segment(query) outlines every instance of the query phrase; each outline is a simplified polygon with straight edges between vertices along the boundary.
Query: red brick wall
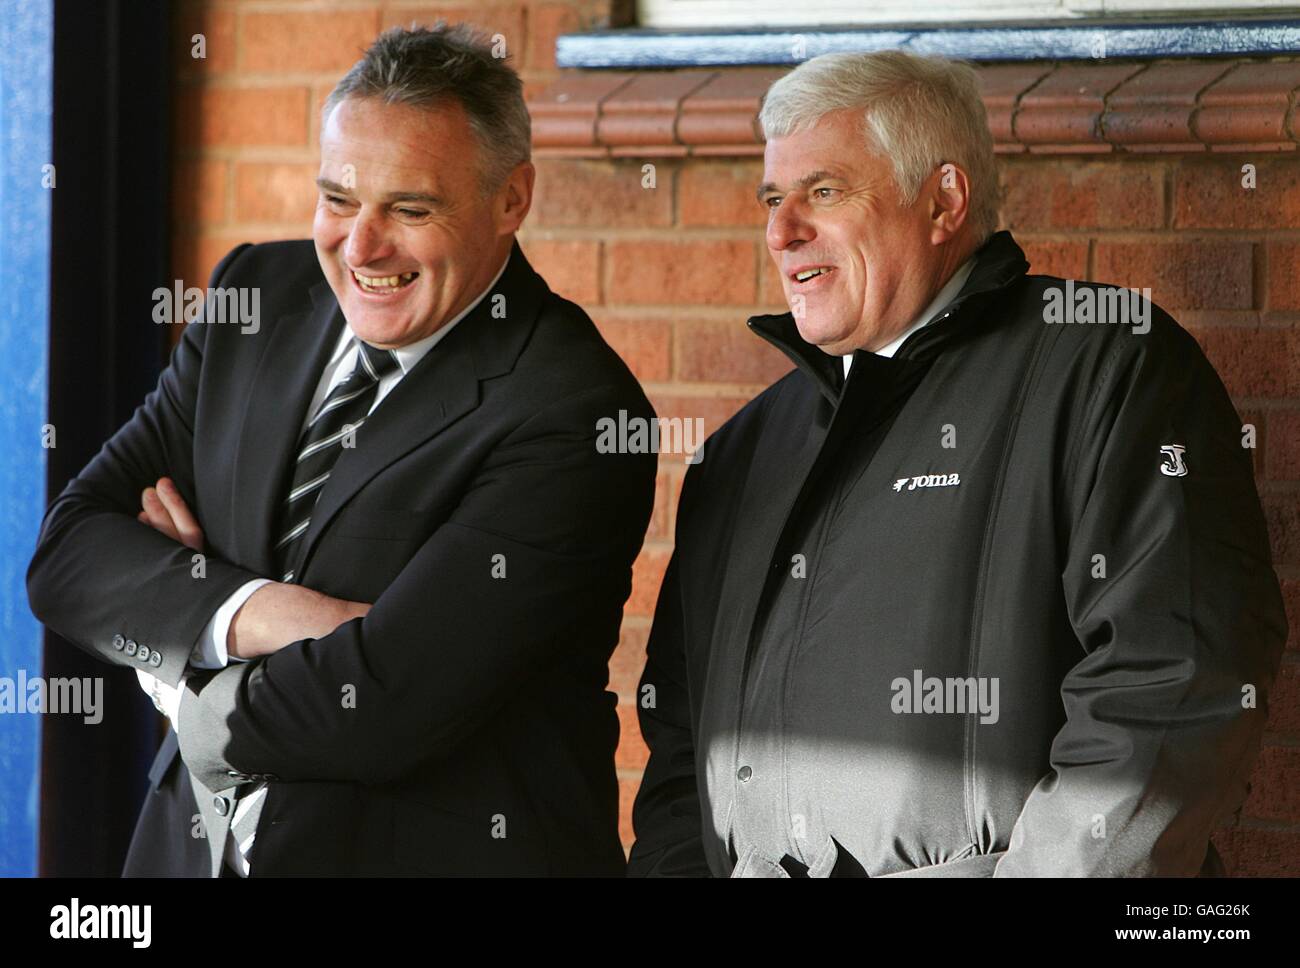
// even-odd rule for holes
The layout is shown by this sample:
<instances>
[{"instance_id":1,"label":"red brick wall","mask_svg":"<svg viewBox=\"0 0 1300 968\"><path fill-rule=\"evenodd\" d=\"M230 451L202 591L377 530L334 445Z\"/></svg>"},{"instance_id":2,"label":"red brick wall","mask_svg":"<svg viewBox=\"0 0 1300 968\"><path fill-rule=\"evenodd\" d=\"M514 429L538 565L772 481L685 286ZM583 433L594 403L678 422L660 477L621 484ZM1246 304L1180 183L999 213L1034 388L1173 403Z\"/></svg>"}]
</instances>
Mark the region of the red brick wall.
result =
<instances>
[{"instance_id":1,"label":"red brick wall","mask_svg":"<svg viewBox=\"0 0 1300 968\"><path fill-rule=\"evenodd\" d=\"M1154 298L1196 335L1223 377L1245 420L1258 426L1257 472L1292 627L1260 761L1242 817L1214 837L1231 868L1242 874L1300 874L1300 400L1300 162L1294 152L1237 155L1004 156L1004 221L1028 252L1034 271L1152 288ZM784 309L762 242L762 215L752 195L762 167L758 158L582 160L540 156L538 194L522 240L526 253L553 288L584 306L643 383L661 416L702 417L709 432L789 366L782 355L748 334L742 322L751 313ZM309 236L314 198L318 104L381 26L441 16L459 20L468 8L457 4L213 0L180 4L174 33L178 84L174 213L176 275L202 281L220 256L238 242ZM659 581L671 551L676 499L685 468L680 457L662 459L656 505L610 674L624 728L617 761L623 796L625 843L632 841L628 812L646 759L633 703ZM553 55L556 33L601 23L607 3L524 2L474 6L475 21L504 35L531 92L557 77ZM207 61L190 59L190 37L200 31L207 36ZM1257 166L1257 188L1242 189L1241 166ZM645 163L654 165L654 188L643 187Z\"/></svg>"}]
</instances>

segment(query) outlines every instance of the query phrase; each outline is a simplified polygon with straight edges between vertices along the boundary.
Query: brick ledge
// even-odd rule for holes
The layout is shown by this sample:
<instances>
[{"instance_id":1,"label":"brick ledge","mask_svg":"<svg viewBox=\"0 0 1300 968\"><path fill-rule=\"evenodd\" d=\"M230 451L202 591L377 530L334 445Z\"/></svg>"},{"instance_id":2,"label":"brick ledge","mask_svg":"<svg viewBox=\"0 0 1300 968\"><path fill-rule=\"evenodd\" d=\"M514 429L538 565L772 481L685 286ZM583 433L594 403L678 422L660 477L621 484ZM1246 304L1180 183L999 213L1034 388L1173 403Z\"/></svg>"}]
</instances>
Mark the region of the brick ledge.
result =
<instances>
[{"instance_id":1,"label":"brick ledge","mask_svg":"<svg viewBox=\"0 0 1300 968\"><path fill-rule=\"evenodd\" d=\"M1036 62L977 66L997 153L1187 153L1241 151L1295 151L1300 140L1300 59L1226 59L1164 61ZM763 152L756 116L766 88L785 71L779 68L737 68L717 70L571 71L530 99L534 146L540 156L601 157L636 156L753 156Z\"/></svg>"}]
</instances>

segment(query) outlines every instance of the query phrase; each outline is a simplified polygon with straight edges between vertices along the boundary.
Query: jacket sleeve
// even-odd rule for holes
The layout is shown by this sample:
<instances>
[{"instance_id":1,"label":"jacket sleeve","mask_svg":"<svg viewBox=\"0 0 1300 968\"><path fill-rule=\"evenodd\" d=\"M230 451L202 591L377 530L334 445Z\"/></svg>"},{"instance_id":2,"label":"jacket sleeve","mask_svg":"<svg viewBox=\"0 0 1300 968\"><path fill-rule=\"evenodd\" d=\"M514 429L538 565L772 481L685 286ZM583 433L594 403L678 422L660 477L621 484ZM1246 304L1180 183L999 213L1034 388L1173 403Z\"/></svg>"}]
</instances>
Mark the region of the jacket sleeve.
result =
<instances>
[{"instance_id":1,"label":"jacket sleeve","mask_svg":"<svg viewBox=\"0 0 1300 968\"><path fill-rule=\"evenodd\" d=\"M1285 620L1242 426L1223 386L1191 337L1155 307L1150 333L1116 335L1065 467L1069 529L1062 591L1081 654L1060 685L1066 720L1050 748L1050 769L1028 796L994 876L1189 876L1199 872L1213 828L1242 804L1267 715L1266 701L1285 639Z\"/></svg>"},{"instance_id":2,"label":"jacket sleeve","mask_svg":"<svg viewBox=\"0 0 1300 968\"><path fill-rule=\"evenodd\" d=\"M422 762L446 757L485 724L539 672L564 660L574 645L574 629L610 628L612 643L630 587L631 569L652 510L656 457L652 454L603 454L596 447L597 420L630 404L618 391L596 387L563 399L531 416L496 447L448 520L433 532L363 618L351 620L319 639L297 641L265 658L216 672L190 675L181 702L178 731L182 756L194 776L212 791L230 787L229 771L284 780L335 780L377 784L397 778Z\"/></svg>"},{"instance_id":3,"label":"jacket sleeve","mask_svg":"<svg viewBox=\"0 0 1300 968\"><path fill-rule=\"evenodd\" d=\"M710 874L703 848L701 804L697 786L694 743L685 654L685 628L678 554L674 553L664 576L647 647L647 661L637 693L639 724L650 754L632 812L636 838L630 854L627 876L706 876ZM684 486L682 507L688 497Z\"/></svg>"},{"instance_id":4,"label":"jacket sleeve","mask_svg":"<svg viewBox=\"0 0 1300 968\"><path fill-rule=\"evenodd\" d=\"M34 615L59 635L103 660L145 671L170 685L178 683L199 635L221 602L243 583L259 576L207 553L202 570L194 568L193 551L137 520L143 490L165 475L173 478L189 507L195 507L193 436L196 404L207 338L212 327L200 320L187 325L156 388L47 509L27 573L28 600ZM231 251L214 270L210 287L219 286L227 268L247 245ZM157 667L148 660L157 651L161 660Z\"/></svg>"}]
</instances>

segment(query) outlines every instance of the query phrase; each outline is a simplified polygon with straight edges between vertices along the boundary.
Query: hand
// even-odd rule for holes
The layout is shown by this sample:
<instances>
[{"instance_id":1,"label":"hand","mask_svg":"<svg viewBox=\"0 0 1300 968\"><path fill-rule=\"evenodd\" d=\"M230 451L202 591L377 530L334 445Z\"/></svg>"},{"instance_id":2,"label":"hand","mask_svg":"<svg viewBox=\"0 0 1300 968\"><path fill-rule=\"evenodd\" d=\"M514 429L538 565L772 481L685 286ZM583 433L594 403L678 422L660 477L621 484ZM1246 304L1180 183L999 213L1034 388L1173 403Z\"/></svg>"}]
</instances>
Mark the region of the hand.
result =
<instances>
[{"instance_id":1,"label":"hand","mask_svg":"<svg viewBox=\"0 0 1300 968\"><path fill-rule=\"evenodd\" d=\"M142 510L137 516L137 520L152 527L176 541L198 551L203 551L204 536L199 524L188 508L174 482L169 477L163 477L158 480L156 487L145 488L142 494Z\"/></svg>"},{"instance_id":2,"label":"hand","mask_svg":"<svg viewBox=\"0 0 1300 968\"><path fill-rule=\"evenodd\" d=\"M321 638L346 622L366 615L371 608L370 604L334 598L300 585L272 582L257 589L234 614L227 636L227 653L234 658L249 659L270 654L298 640Z\"/></svg>"}]
</instances>

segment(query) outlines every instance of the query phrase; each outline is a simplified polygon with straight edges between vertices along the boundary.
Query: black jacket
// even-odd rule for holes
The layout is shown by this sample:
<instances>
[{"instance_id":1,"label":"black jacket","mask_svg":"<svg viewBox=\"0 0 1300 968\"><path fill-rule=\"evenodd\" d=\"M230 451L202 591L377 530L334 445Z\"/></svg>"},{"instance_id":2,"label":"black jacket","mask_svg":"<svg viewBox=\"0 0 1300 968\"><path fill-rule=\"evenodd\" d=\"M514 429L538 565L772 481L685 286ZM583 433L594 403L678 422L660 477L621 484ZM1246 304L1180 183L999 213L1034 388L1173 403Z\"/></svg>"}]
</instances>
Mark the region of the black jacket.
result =
<instances>
[{"instance_id":1,"label":"black jacket","mask_svg":"<svg viewBox=\"0 0 1300 968\"><path fill-rule=\"evenodd\" d=\"M254 875L301 873L622 873L624 861L617 828L616 697L604 687L637 552L652 508L655 455L598 453L597 421L623 410L648 418L654 414L635 380L578 307L552 293L516 246L496 288L387 395L334 467L305 536L300 583L334 597L374 603L370 613L321 638L296 642L266 659L190 678L180 711L180 761L173 741L161 752L127 865L129 874L210 874L207 845L191 836L196 809L186 765L214 797L266 776L272 777L250 860ZM175 684L198 635L220 602L253 576L273 576L272 527L305 410L344 322L309 241L240 247L215 270L213 286L261 288L261 330L198 322L188 326L154 392L50 506L29 571L28 590L34 614L61 635L109 662L144 668ZM195 578L190 551L135 520L142 489L164 474L172 477L206 533L206 574Z\"/></svg>"},{"instance_id":2,"label":"black jacket","mask_svg":"<svg viewBox=\"0 0 1300 968\"><path fill-rule=\"evenodd\" d=\"M965 286L935 322L911 335L893 359L859 351L842 390L840 361L801 341L790 315L751 318L752 330L784 350L799 367L758 396L712 437L684 483L672 557L657 607L642 684L640 720L651 754L634 810L633 874L891 874L1106 875L1195 874L1207 860L1208 834L1242 802L1266 716L1265 698L1285 640L1285 621L1240 418L1193 339L1156 306L1146 334L1129 325L1048 324L1043 308L1060 279L1029 275L1020 249L1005 231L988 239Z\"/></svg>"}]
</instances>

